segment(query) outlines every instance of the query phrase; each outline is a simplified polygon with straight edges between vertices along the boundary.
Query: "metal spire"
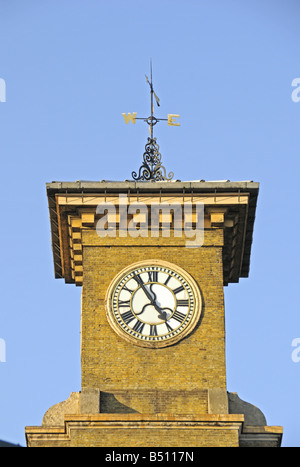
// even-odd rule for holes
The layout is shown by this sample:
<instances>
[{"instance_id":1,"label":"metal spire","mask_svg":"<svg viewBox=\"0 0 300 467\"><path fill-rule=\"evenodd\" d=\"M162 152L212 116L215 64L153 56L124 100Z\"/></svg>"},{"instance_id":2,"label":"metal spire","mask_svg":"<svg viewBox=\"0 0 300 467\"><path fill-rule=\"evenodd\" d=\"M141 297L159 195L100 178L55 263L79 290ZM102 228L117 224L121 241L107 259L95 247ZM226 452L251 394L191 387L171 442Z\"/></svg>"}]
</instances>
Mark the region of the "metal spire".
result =
<instances>
[{"instance_id":1,"label":"metal spire","mask_svg":"<svg viewBox=\"0 0 300 467\"><path fill-rule=\"evenodd\" d=\"M131 122L135 124L135 120L143 120L148 124L149 128L150 137L147 138L147 142L145 146L145 151L143 155L143 162L138 173L133 170L132 175L133 179L137 181L155 181L172 180L174 175L171 171L167 176L165 167L161 164L161 155L159 151L159 147L153 134L153 127L160 121L168 121L168 125L175 126L181 125L173 119L179 118L179 115L169 114L167 119L165 118L156 118L154 114L154 98L158 107L160 106L160 100L154 91L153 87L152 66L152 61L150 61L150 80L145 74L146 80L150 87L150 106L151 104L150 115L148 118L137 118L135 113L123 114L126 123Z\"/></svg>"}]
</instances>

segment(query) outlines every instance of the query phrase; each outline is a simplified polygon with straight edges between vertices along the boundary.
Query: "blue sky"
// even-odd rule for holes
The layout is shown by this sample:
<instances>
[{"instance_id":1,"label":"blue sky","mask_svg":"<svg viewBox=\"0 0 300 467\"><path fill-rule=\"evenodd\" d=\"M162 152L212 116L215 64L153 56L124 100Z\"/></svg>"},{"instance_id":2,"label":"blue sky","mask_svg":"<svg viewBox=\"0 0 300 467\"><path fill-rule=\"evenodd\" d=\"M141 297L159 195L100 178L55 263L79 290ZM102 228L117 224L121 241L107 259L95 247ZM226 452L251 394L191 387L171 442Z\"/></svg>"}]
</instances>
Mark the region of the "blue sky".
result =
<instances>
[{"instance_id":1,"label":"blue sky","mask_svg":"<svg viewBox=\"0 0 300 467\"><path fill-rule=\"evenodd\" d=\"M299 143L300 103L292 100L292 80L300 77L299 42L300 3L296 0L155 0L148 2L141 0L44 0L0 0L0 77L6 82L6 102L0 102L0 124L1 190L2 200L0 237L2 246L0 336L6 342L6 362L0 362L0 439L25 445L24 425L40 425L44 413L52 405L67 398L71 392L80 390L80 289L54 279L45 183L55 180L126 180L140 166L148 131L144 123L125 125L122 112L135 112L141 117L149 115L149 89L144 75L149 73L149 62L152 57L154 89L162 102L156 115L165 118L168 113L180 114L181 127L169 127L163 121L155 127L164 165L180 180L252 180L260 183L251 262L250 277L225 288L228 390L262 409L269 425L283 425L284 431L283 446L300 446L300 405L299 398L300 364L292 360L292 340L300 337L299 300Z\"/></svg>"}]
</instances>

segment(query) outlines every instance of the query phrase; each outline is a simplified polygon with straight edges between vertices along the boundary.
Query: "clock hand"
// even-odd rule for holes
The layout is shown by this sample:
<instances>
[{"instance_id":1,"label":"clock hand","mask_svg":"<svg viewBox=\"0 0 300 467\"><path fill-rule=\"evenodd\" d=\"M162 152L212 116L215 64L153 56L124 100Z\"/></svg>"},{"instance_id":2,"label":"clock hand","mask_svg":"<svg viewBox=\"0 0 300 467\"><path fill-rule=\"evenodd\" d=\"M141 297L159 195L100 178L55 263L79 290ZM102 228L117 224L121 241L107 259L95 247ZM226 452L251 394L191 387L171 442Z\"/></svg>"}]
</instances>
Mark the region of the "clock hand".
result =
<instances>
[{"instance_id":1,"label":"clock hand","mask_svg":"<svg viewBox=\"0 0 300 467\"><path fill-rule=\"evenodd\" d=\"M153 284L150 285L150 293L149 291L145 285L139 281L138 282L138 283L142 289L149 300L150 300L150 305L154 306L154 307L159 314L158 317L166 322L167 318L167 314L166 311L162 311L166 309L169 310L172 314L172 310L169 308L160 308L156 303L157 298L155 293L152 289ZM141 313L143 312L145 307L149 305L149 304L147 304L143 306L142 310L139 314L143 314ZM151 292L153 294L153 298L151 294Z\"/></svg>"},{"instance_id":2,"label":"clock hand","mask_svg":"<svg viewBox=\"0 0 300 467\"><path fill-rule=\"evenodd\" d=\"M156 302L157 298L155 293L152 289L153 284L150 285L150 290L153 294L154 296L152 304L156 310L160 314L157 316L161 319L165 320L166 318L166 313L162 311L158 304Z\"/></svg>"},{"instance_id":3,"label":"clock hand","mask_svg":"<svg viewBox=\"0 0 300 467\"><path fill-rule=\"evenodd\" d=\"M170 316L172 315L173 311L172 309L171 311L171 309L167 307L161 308L158 307L158 309L156 308L159 313L158 317L163 320L166 321L168 320L168 316L166 311L164 310L169 310L170 312Z\"/></svg>"},{"instance_id":4,"label":"clock hand","mask_svg":"<svg viewBox=\"0 0 300 467\"><path fill-rule=\"evenodd\" d=\"M162 308L158 305L156 303L156 294L153 292L152 287L155 284L151 284L150 286L150 290L153 294L154 296L154 300L152 304L156 310L159 314L158 317L163 320L166 321L167 319L167 312L163 310L170 310L170 311L172 315L172 311L170 308L166 307Z\"/></svg>"},{"instance_id":5,"label":"clock hand","mask_svg":"<svg viewBox=\"0 0 300 467\"><path fill-rule=\"evenodd\" d=\"M165 320L166 320L166 313L162 313L160 307L156 304L156 300L157 298L155 293L152 289L153 284L150 285L150 293L149 291L145 285L139 281L138 283L144 292L147 297L150 301L150 305L154 306L154 307L159 314L159 318ZM143 312L145 307L149 305L149 304L147 304L143 306L142 310L139 314L143 314L141 313ZM153 294L153 298L151 294L151 292Z\"/></svg>"},{"instance_id":6,"label":"clock hand","mask_svg":"<svg viewBox=\"0 0 300 467\"><path fill-rule=\"evenodd\" d=\"M134 278L138 284L142 289L149 300L151 300L150 301L152 305L153 299L153 298L151 294L147 288L144 284L140 277L135 274L134 273ZM155 299L156 297L154 293ZM155 292L150 291L153 293Z\"/></svg>"},{"instance_id":7,"label":"clock hand","mask_svg":"<svg viewBox=\"0 0 300 467\"><path fill-rule=\"evenodd\" d=\"M167 320L167 313L161 309L153 300L153 302L145 304L142 309L139 313L135 312L135 315L139 315L142 314L147 306L153 306L159 314L158 315L159 318L165 321ZM172 312L173 311L168 308L166 309L170 310L172 314Z\"/></svg>"},{"instance_id":8,"label":"clock hand","mask_svg":"<svg viewBox=\"0 0 300 467\"><path fill-rule=\"evenodd\" d=\"M156 294L151 290L151 286L154 284L151 284L150 289L154 296L154 298L151 297L153 296L150 296L148 289L142 285L141 286L147 297L150 301L150 303L146 303L143 307L141 311L139 313L135 312L136 315L138 315L142 314L147 306L152 306L156 307L155 301L156 299Z\"/></svg>"},{"instance_id":9,"label":"clock hand","mask_svg":"<svg viewBox=\"0 0 300 467\"><path fill-rule=\"evenodd\" d=\"M141 286L148 299L150 300L151 304L153 304L154 303L156 299L156 295L155 294L151 289L152 283L150 287L151 294L145 285L143 284L141 284ZM153 293L154 297L152 297L151 293Z\"/></svg>"}]
</instances>

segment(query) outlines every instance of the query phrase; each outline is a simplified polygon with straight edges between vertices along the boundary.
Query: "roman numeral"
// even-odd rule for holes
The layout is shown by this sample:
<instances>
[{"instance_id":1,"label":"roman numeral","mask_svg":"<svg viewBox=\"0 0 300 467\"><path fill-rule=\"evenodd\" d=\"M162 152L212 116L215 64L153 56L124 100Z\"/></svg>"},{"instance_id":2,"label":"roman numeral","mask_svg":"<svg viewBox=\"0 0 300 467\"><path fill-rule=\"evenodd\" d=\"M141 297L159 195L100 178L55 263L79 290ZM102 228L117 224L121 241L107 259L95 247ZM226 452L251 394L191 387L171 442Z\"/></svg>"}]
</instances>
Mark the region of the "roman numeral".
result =
<instances>
[{"instance_id":1,"label":"roman numeral","mask_svg":"<svg viewBox=\"0 0 300 467\"><path fill-rule=\"evenodd\" d=\"M165 282L164 281L164 285L168 285L167 284L171 278L171 277L169 274Z\"/></svg>"},{"instance_id":2,"label":"roman numeral","mask_svg":"<svg viewBox=\"0 0 300 467\"><path fill-rule=\"evenodd\" d=\"M173 290L174 294L176 294L184 290L184 288L182 285Z\"/></svg>"},{"instance_id":3,"label":"roman numeral","mask_svg":"<svg viewBox=\"0 0 300 467\"><path fill-rule=\"evenodd\" d=\"M155 336L159 335L157 333L157 326L155 325L150 325L150 336Z\"/></svg>"},{"instance_id":4,"label":"roman numeral","mask_svg":"<svg viewBox=\"0 0 300 467\"><path fill-rule=\"evenodd\" d=\"M130 300L119 300L118 302L118 306L121 307L130 307Z\"/></svg>"},{"instance_id":5,"label":"roman numeral","mask_svg":"<svg viewBox=\"0 0 300 467\"><path fill-rule=\"evenodd\" d=\"M181 300L177 300L177 306L188 306L189 304L189 300L187 299L179 299Z\"/></svg>"},{"instance_id":6,"label":"roman numeral","mask_svg":"<svg viewBox=\"0 0 300 467\"><path fill-rule=\"evenodd\" d=\"M136 274L138 275L134 274L133 278L135 279L138 284L138 285L142 286L144 284L143 280L140 275Z\"/></svg>"},{"instance_id":7,"label":"roman numeral","mask_svg":"<svg viewBox=\"0 0 300 467\"><path fill-rule=\"evenodd\" d=\"M128 325L134 318L135 320L135 317L131 310L130 310L126 312L122 314L121 313L121 317L124 322L124 323Z\"/></svg>"},{"instance_id":8,"label":"roman numeral","mask_svg":"<svg viewBox=\"0 0 300 467\"><path fill-rule=\"evenodd\" d=\"M122 288L122 290L127 291L127 292L132 293L133 291L133 290L128 288L127 285L124 285Z\"/></svg>"},{"instance_id":9,"label":"roman numeral","mask_svg":"<svg viewBox=\"0 0 300 467\"><path fill-rule=\"evenodd\" d=\"M157 282L158 280L158 271L148 271L148 274L149 282Z\"/></svg>"},{"instance_id":10,"label":"roman numeral","mask_svg":"<svg viewBox=\"0 0 300 467\"><path fill-rule=\"evenodd\" d=\"M181 323L183 322L183 321L186 317L186 315L176 310L173 314L172 317L173 318Z\"/></svg>"},{"instance_id":11,"label":"roman numeral","mask_svg":"<svg viewBox=\"0 0 300 467\"><path fill-rule=\"evenodd\" d=\"M139 333L142 333L143 329L145 325L146 324L140 321L138 319L133 328L133 330Z\"/></svg>"},{"instance_id":12,"label":"roman numeral","mask_svg":"<svg viewBox=\"0 0 300 467\"><path fill-rule=\"evenodd\" d=\"M165 324L169 332L173 331L173 329L167 321L166 320Z\"/></svg>"}]
</instances>

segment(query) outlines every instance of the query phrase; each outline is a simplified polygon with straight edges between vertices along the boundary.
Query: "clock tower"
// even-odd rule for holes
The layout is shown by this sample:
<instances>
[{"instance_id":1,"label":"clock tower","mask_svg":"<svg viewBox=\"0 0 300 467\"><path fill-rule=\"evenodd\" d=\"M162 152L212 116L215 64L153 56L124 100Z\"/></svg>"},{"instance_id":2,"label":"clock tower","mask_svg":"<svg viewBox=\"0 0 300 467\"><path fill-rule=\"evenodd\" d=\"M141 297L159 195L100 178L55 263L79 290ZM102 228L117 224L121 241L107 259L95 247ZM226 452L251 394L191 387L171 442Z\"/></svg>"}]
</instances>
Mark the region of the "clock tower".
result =
<instances>
[{"instance_id":1,"label":"clock tower","mask_svg":"<svg viewBox=\"0 0 300 467\"><path fill-rule=\"evenodd\" d=\"M164 181L79 182L54 182L47 184L55 277L82 288L81 319L81 351L82 387L79 393L72 393L68 399L53 406L45 413L41 427L26 427L27 446L166 446L279 446L282 434L282 427L269 427L260 409L239 399L236 393L227 393L225 359L225 321L223 287L248 275L258 189L258 184L251 182Z\"/></svg>"},{"instance_id":2,"label":"clock tower","mask_svg":"<svg viewBox=\"0 0 300 467\"><path fill-rule=\"evenodd\" d=\"M167 120L154 117L153 101L160 102L153 89L152 78L146 77L151 97L151 115L147 118L138 118L136 112L123 114L126 125L143 119L149 126L149 134L139 173L132 172L133 181L115 182L54 182L47 184L55 277L82 288L81 321L81 392L71 393L68 399L53 406L44 415L41 426L26 428L27 446L68 447L205 447L280 446L282 433L281 427L268 426L263 413L257 408L227 391L225 357L225 319L223 287L248 276L255 214L259 185L253 182L207 181L172 181L173 174L165 171L153 129L160 120L166 120L170 126L179 126L179 114L169 114Z\"/></svg>"}]
</instances>

